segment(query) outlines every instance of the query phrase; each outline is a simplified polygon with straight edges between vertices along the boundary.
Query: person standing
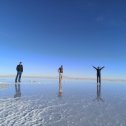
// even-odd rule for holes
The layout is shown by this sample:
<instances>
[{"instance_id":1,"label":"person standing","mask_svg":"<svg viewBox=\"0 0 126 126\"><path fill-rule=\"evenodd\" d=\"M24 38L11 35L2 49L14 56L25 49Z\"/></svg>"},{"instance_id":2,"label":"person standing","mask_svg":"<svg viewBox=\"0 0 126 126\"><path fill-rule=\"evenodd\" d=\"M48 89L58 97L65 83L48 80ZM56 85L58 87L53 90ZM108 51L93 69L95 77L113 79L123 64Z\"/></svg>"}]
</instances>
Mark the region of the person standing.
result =
<instances>
[{"instance_id":1,"label":"person standing","mask_svg":"<svg viewBox=\"0 0 126 126\"><path fill-rule=\"evenodd\" d=\"M60 66L58 70L59 74L59 92L62 92L62 85L63 73L63 65L61 65L61 68Z\"/></svg>"},{"instance_id":2,"label":"person standing","mask_svg":"<svg viewBox=\"0 0 126 126\"><path fill-rule=\"evenodd\" d=\"M21 82L21 78L23 70L23 67L22 62L19 62L19 63L16 68L17 72L16 79L15 77L15 81L16 83L18 79L18 82Z\"/></svg>"},{"instance_id":3,"label":"person standing","mask_svg":"<svg viewBox=\"0 0 126 126\"><path fill-rule=\"evenodd\" d=\"M104 66L100 68L99 65L97 68L93 66L93 68L95 68L97 72L97 83L100 83L101 85L101 71L104 67Z\"/></svg>"}]
</instances>

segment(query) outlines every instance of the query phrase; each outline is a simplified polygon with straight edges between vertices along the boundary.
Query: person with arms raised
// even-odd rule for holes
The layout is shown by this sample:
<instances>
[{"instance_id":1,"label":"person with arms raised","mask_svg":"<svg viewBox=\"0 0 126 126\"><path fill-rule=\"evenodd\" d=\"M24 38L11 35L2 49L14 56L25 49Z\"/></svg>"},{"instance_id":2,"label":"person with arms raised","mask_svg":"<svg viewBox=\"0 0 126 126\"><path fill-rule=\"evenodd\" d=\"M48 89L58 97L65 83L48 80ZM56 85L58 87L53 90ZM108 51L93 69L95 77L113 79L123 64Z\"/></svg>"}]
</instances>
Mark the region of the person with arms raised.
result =
<instances>
[{"instance_id":1,"label":"person with arms raised","mask_svg":"<svg viewBox=\"0 0 126 126\"><path fill-rule=\"evenodd\" d=\"M97 72L97 85L98 83L101 84L101 71L104 67L104 66L100 68L99 65L97 68L93 66L94 70L95 68Z\"/></svg>"}]
</instances>

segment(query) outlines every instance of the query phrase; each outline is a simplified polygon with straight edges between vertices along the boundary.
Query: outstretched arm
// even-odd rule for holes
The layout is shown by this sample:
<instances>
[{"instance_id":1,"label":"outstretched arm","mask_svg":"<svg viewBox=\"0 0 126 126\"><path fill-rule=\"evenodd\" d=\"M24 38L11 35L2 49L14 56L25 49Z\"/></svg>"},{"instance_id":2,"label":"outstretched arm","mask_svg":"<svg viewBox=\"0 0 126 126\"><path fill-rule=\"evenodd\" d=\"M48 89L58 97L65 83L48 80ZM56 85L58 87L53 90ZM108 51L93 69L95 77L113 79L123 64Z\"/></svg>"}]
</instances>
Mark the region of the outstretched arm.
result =
<instances>
[{"instance_id":1,"label":"outstretched arm","mask_svg":"<svg viewBox=\"0 0 126 126\"><path fill-rule=\"evenodd\" d=\"M103 66L102 68L101 66L101 70L105 67Z\"/></svg>"},{"instance_id":2,"label":"outstretched arm","mask_svg":"<svg viewBox=\"0 0 126 126\"><path fill-rule=\"evenodd\" d=\"M98 69L96 67L92 66L93 68Z\"/></svg>"}]
</instances>

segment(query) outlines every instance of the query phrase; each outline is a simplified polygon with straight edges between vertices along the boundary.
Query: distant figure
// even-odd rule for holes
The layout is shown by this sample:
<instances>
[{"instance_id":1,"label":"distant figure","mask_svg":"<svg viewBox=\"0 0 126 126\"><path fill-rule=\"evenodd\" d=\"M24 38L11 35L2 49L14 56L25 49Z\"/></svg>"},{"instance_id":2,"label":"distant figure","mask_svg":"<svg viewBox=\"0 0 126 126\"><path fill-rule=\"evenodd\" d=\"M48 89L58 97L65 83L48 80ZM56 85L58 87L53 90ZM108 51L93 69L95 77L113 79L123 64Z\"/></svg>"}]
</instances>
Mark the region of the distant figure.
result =
<instances>
[{"instance_id":1,"label":"distant figure","mask_svg":"<svg viewBox=\"0 0 126 126\"><path fill-rule=\"evenodd\" d=\"M18 82L21 82L21 77L23 70L23 66L21 61L18 66L17 64L16 71L17 69L17 74L15 80L16 83L18 78Z\"/></svg>"},{"instance_id":2,"label":"distant figure","mask_svg":"<svg viewBox=\"0 0 126 126\"><path fill-rule=\"evenodd\" d=\"M62 85L63 73L63 66L61 64L61 68L60 66L58 70L59 74L59 92L62 92Z\"/></svg>"},{"instance_id":3,"label":"distant figure","mask_svg":"<svg viewBox=\"0 0 126 126\"><path fill-rule=\"evenodd\" d=\"M97 67L97 68L93 66L93 68L95 68L97 72L97 84L100 83L101 85L101 71L104 67L104 66L100 68L101 67Z\"/></svg>"},{"instance_id":4,"label":"distant figure","mask_svg":"<svg viewBox=\"0 0 126 126\"><path fill-rule=\"evenodd\" d=\"M104 102L104 101L101 97L101 84L99 85L97 85L97 89L96 92L97 96L95 100Z\"/></svg>"},{"instance_id":5,"label":"distant figure","mask_svg":"<svg viewBox=\"0 0 126 126\"><path fill-rule=\"evenodd\" d=\"M20 82L19 84L15 84L15 93L14 98L19 97L21 97L21 93L20 86Z\"/></svg>"}]
</instances>

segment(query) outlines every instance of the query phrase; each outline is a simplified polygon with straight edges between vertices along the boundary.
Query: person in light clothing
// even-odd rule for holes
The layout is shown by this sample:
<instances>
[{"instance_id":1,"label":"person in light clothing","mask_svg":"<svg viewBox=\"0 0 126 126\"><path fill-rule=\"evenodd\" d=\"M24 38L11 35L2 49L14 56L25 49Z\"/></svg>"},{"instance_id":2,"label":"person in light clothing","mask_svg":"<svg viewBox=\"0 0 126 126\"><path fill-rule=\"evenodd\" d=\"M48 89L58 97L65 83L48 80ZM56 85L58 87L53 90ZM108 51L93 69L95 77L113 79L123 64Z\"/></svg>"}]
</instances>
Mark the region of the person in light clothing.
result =
<instances>
[{"instance_id":1,"label":"person in light clothing","mask_svg":"<svg viewBox=\"0 0 126 126\"><path fill-rule=\"evenodd\" d=\"M63 73L63 65L61 65L61 68L60 66L58 70L59 74L59 92L62 92L62 85Z\"/></svg>"}]
</instances>

